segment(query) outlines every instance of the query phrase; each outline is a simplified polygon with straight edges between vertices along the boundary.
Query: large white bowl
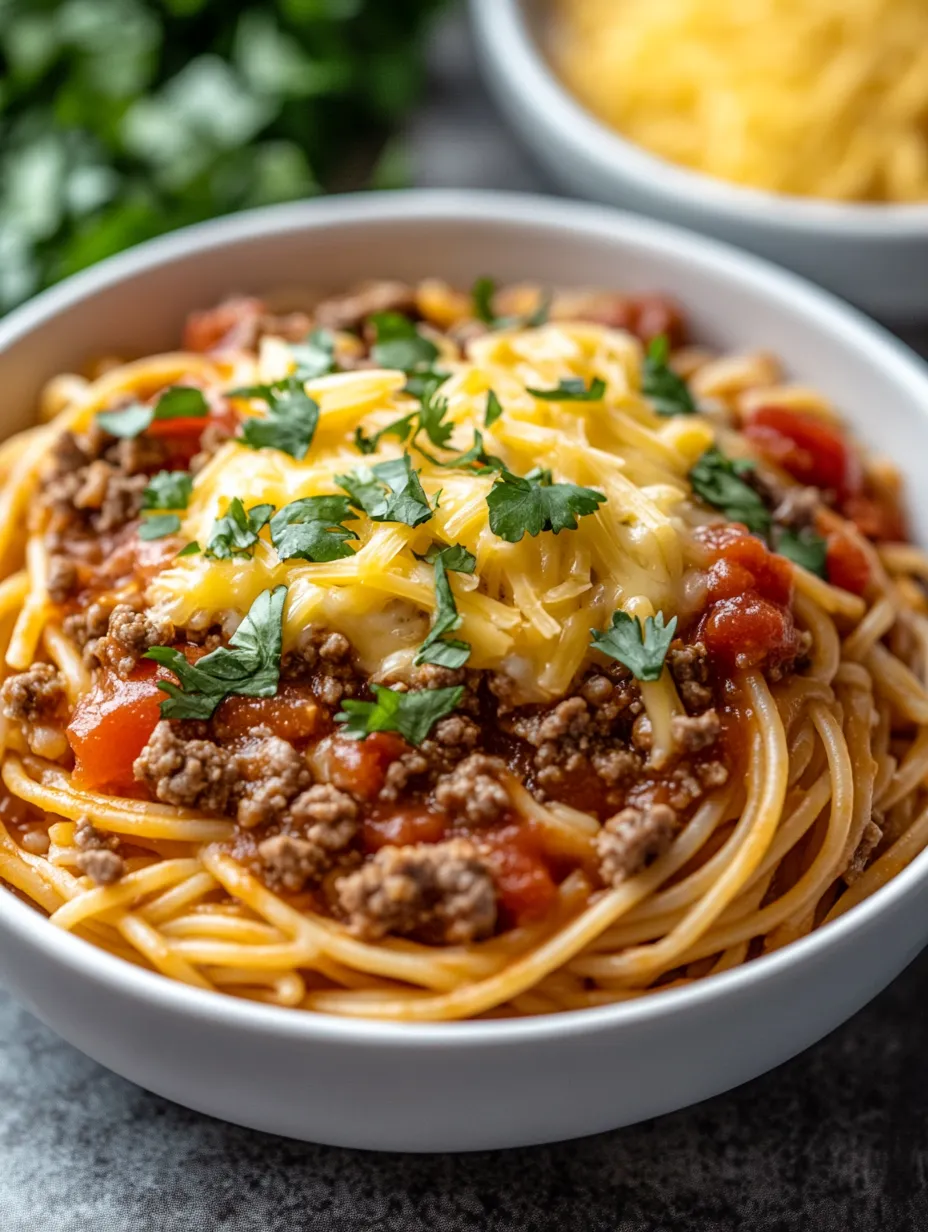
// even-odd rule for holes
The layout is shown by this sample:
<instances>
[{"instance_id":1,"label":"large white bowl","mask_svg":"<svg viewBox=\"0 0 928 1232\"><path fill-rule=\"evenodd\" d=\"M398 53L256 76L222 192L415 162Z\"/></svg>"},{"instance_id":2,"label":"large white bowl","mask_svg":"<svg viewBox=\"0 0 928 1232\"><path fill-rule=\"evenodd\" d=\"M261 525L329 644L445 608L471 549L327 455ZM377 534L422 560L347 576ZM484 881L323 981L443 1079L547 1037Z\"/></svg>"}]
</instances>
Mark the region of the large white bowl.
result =
<instances>
[{"instance_id":1,"label":"large white bowl","mask_svg":"<svg viewBox=\"0 0 928 1232\"><path fill-rule=\"evenodd\" d=\"M825 929L743 968L633 1003L530 1020L428 1025L367 1023L251 1004L189 988L131 966L55 928L5 890L0 892L0 977L42 1021L99 1062L165 1097L237 1123L319 1142L357 1147L432 1151L513 1146L566 1138L626 1124L698 1101L752 1078L808 1046L847 1018L890 981L928 941L928 858L926 853L881 892ZM141 353L175 344L185 312L237 290L256 292L298 282L335 287L372 275L414 278L434 273L466 285L476 275L676 292L705 340L729 348L764 346L786 357L794 373L832 395L861 434L896 459L909 480L916 528L928 537L928 381L921 366L900 344L826 294L753 258L679 231L594 207L503 194L414 193L334 199L261 211L187 230L120 256L47 293L0 323L4 433L26 425L41 381L92 353Z\"/></svg>"},{"instance_id":2,"label":"large white bowl","mask_svg":"<svg viewBox=\"0 0 928 1232\"><path fill-rule=\"evenodd\" d=\"M490 88L515 129L556 180L576 194L674 222L739 245L800 272L877 315L899 321L928 317L928 205L849 204L781 195L731 184L667 162L624 138L589 113L560 82L547 63L541 47L548 0L470 0L479 55Z\"/></svg>"}]
</instances>

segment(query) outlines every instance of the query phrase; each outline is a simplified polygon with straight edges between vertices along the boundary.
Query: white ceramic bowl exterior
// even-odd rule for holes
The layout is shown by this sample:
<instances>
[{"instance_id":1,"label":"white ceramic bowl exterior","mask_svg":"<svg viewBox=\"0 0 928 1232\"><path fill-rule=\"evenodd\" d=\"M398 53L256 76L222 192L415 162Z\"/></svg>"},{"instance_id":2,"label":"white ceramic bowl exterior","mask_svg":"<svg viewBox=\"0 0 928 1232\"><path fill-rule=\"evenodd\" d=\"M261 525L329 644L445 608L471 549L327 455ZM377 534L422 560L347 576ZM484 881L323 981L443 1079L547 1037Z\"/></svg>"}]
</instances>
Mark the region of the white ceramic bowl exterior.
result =
<instances>
[{"instance_id":1,"label":"white ceramic bowl exterior","mask_svg":"<svg viewBox=\"0 0 928 1232\"><path fill-rule=\"evenodd\" d=\"M479 55L489 85L508 120L547 170L571 192L689 227L743 247L800 272L877 315L900 321L928 317L928 205L894 206L838 203L778 195L733 185L671 164L626 140L595 118L562 86L545 61L536 36L544 20L545 4L535 0L470 0Z\"/></svg>"},{"instance_id":2,"label":"white ceramic bowl exterior","mask_svg":"<svg viewBox=\"0 0 928 1232\"><path fill-rule=\"evenodd\" d=\"M0 889L0 977L34 1013L67 1040L114 1071L186 1106L256 1128L328 1144L398 1150L454 1150L514 1146L591 1133L656 1115L711 1096L763 1072L818 1040L884 987L928 941L928 853L886 888L834 924L747 967L634 1003L531 1020L409 1026L337 1019L246 1003L183 986L120 961L49 925L40 915ZM762 346L784 356L795 374L831 395L865 439L896 459L909 481L916 531L928 539L928 488L922 483L928 447L928 382L920 364L899 344L825 294L750 257L668 228L594 207L502 195L416 193L336 199L266 210L191 229L118 257L40 297L0 323L4 434L26 425L41 381L95 353L142 353L175 345L184 313L236 291L262 291L299 283L334 288L365 277L439 275L466 285L478 274L559 284L672 291L683 301L703 339L730 348Z\"/></svg>"}]
</instances>

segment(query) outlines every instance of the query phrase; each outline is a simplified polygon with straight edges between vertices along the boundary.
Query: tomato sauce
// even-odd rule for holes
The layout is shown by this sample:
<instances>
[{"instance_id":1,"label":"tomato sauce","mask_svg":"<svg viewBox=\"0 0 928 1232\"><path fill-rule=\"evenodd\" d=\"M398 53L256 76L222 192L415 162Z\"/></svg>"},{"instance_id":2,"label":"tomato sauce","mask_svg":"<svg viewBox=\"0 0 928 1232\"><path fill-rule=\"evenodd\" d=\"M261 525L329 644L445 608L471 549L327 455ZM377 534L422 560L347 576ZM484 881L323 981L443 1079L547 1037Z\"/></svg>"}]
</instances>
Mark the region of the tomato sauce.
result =
<instances>
[{"instance_id":1,"label":"tomato sauce","mask_svg":"<svg viewBox=\"0 0 928 1232\"><path fill-rule=\"evenodd\" d=\"M131 767L147 742L160 718L160 703L166 695L157 687L157 679L166 677L152 662L139 663L127 681L107 671L90 692L79 699L66 733L75 757L73 784L80 789L98 790L105 788L115 791L138 788Z\"/></svg>"}]
</instances>

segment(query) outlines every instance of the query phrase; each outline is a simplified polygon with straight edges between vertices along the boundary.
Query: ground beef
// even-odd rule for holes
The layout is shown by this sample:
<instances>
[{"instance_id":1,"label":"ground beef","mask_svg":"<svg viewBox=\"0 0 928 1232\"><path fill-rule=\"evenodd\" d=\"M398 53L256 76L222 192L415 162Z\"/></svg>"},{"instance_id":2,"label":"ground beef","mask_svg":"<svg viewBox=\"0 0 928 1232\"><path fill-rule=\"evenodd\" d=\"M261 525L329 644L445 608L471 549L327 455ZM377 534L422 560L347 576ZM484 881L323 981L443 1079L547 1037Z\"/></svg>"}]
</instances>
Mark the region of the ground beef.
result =
<instances>
[{"instance_id":1,"label":"ground beef","mask_svg":"<svg viewBox=\"0 0 928 1232\"><path fill-rule=\"evenodd\" d=\"M236 768L227 751L205 739L184 739L177 734L169 721L161 720L133 766L134 777L146 786L158 800L171 805L202 809L212 813L221 814L226 811L232 789L236 781Z\"/></svg>"},{"instance_id":2,"label":"ground beef","mask_svg":"<svg viewBox=\"0 0 928 1232\"><path fill-rule=\"evenodd\" d=\"M684 705L689 713L701 711L711 704L713 696L709 683L710 679L707 651L702 641L693 644L671 649L667 657L668 666Z\"/></svg>"},{"instance_id":3,"label":"ground beef","mask_svg":"<svg viewBox=\"0 0 928 1232\"><path fill-rule=\"evenodd\" d=\"M102 849L92 849L81 852L76 859L76 865L83 872L98 886L107 886L119 881L125 873L125 865L122 857L112 850Z\"/></svg>"},{"instance_id":4,"label":"ground beef","mask_svg":"<svg viewBox=\"0 0 928 1232\"><path fill-rule=\"evenodd\" d=\"M358 805L350 795L328 784L316 784L300 794L292 803L288 812L287 824L292 830L266 838L257 846L259 870L268 887L298 894L307 884L317 882L343 859L350 850L358 831Z\"/></svg>"},{"instance_id":5,"label":"ground beef","mask_svg":"<svg viewBox=\"0 0 928 1232\"><path fill-rule=\"evenodd\" d=\"M35 663L25 671L9 677L0 688L0 707L7 718L29 725L53 723L61 717L66 697L64 677L51 665L46 663Z\"/></svg>"},{"instance_id":6,"label":"ground beef","mask_svg":"<svg viewBox=\"0 0 928 1232\"><path fill-rule=\"evenodd\" d=\"M337 882L337 902L351 932L368 940L377 940L391 933L412 937L430 944L468 944L488 937L496 926L496 891L488 868L473 845L464 839L453 839L445 843L383 848L359 869Z\"/></svg>"},{"instance_id":7,"label":"ground beef","mask_svg":"<svg viewBox=\"0 0 928 1232\"><path fill-rule=\"evenodd\" d=\"M416 312L416 296L413 288L399 281L377 281L364 284L347 294L327 299L317 304L313 314L315 322L318 326L334 330L349 330L358 328L367 318L376 313L391 312L410 314Z\"/></svg>"},{"instance_id":8,"label":"ground beef","mask_svg":"<svg viewBox=\"0 0 928 1232\"><path fill-rule=\"evenodd\" d=\"M78 586L78 571L74 562L67 557L59 555L50 556L47 583L47 589L50 600L54 603L59 604L65 603Z\"/></svg>"},{"instance_id":9,"label":"ground beef","mask_svg":"<svg viewBox=\"0 0 928 1232\"><path fill-rule=\"evenodd\" d=\"M233 435L228 429L217 423L211 422L206 425L200 437L199 451L191 459L189 469L191 473L195 474L202 470L218 451Z\"/></svg>"},{"instance_id":10,"label":"ground beef","mask_svg":"<svg viewBox=\"0 0 928 1232\"><path fill-rule=\"evenodd\" d=\"M77 847L83 850L117 850L119 846L119 836L99 830L88 816L83 816L76 823L74 842Z\"/></svg>"},{"instance_id":11,"label":"ground beef","mask_svg":"<svg viewBox=\"0 0 928 1232\"><path fill-rule=\"evenodd\" d=\"M379 799L386 802L394 802L407 792L411 781L420 778L434 768L429 757L417 748L405 753L389 764L385 773L384 783L379 793Z\"/></svg>"},{"instance_id":12,"label":"ground beef","mask_svg":"<svg viewBox=\"0 0 928 1232\"><path fill-rule=\"evenodd\" d=\"M436 804L451 815L462 817L476 825L489 825L499 820L512 805L506 788L500 779L505 771L505 764L501 759L481 753L474 753L466 757L451 773L440 777L433 792Z\"/></svg>"},{"instance_id":13,"label":"ground beef","mask_svg":"<svg viewBox=\"0 0 928 1232\"><path fill-rule=\"evenodd\" d=\"M797 531L814 526L816 514L822 503L821 494L817 488L811 487L795 486L785 490L780 500L773 511L774 521L782 527Z\"/></svg>"},{"instance_id":14,"label":"ground beef","mask_svg":"<svg viewBox=\"0 0 928 1232\"><path fill-rule=\"evenodd\" d=\"M96 642L93 652L100 664L111 669L122 679L127 679L142 656L152 647L168 645L173 641L175 631L172 622L166 618L150 612L140 612L125 604L119 604L112 611L109 617L107 634Z\"/></svg>"},{"instance_id":15,"label":"ground beef","mask_svg":"<svg viewBox=\"0 0 928 1232\"><path fill-rule=\"evenodd\" d=\"M674 716L671 720L671 735L675 754L688 754L706 749L716 742L721 732L721 723L716 709L710 709L698 716Z\"/></svg>"},{"instance_id":16,"label":"ground beef","mask_svg":"<svg viewBox=\"0 0 928 1232\"><path fill-rule=\"evenodd\" d=\"M299 647L285 655L282 664L282 678L308 681L317 700L331 709L336 709L344 697L355 697L360 690L364 681L352 664L352 649L349 641L341 634L322 628L314 628L305 635Z\"/></svg>"},{"instance_id":17,"label":"ground beef","mask_svg":"<svg viewBox=\"0 0 928 1232\"><path fill-rule=\"evenodd\" d=\"M673 809L664 804L654 804L647 808L627 807L606 822L597 836L596 843L600 864L600 875L607 885L616 887L626 878L635 874L665 852L671 843L677 824L677 817Z\"/></svg>"},{"instance_id":18,"label":"ground beef","mask_svg":"<svg viewBox=\"0 0 928 1232\"><path fill-rule=\"evenodd\" d=\"M164 465L168 455L164 442L156 437L141 434L135 437L120 439L104 451L103 457L122 474L132 476L144 473L151 474Z\"/></svg>"},{"instance_id":19,"label":"ground beef","mask_svg":"<svg viewBox=\"0 0 928 1232\"><path fill-rule=\"evenodd\" d=\"M234 756L233 770L237 780L233 793L237 807L236 814L239 825L247 829L278 822L293 799L309 785L310 775L304 756L288 742L270 734L264 729L258 729L257 738L243 751Z\"/></svg>"}]
</instances>

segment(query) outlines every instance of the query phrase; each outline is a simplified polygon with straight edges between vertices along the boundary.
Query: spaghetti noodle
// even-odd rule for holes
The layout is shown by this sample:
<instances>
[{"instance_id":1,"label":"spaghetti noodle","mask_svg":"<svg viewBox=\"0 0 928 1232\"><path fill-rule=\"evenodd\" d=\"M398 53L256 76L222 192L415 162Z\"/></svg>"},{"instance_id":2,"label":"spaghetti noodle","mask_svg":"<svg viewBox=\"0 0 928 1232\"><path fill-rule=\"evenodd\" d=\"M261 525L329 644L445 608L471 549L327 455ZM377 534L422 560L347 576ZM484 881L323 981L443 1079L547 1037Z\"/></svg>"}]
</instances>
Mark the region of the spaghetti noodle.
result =
<instances>
[{"instance_id":1,"label":"spaghetti noodle","mask_svg":"<svg viewBox=\"0 0 928 1232\"><path fill-rule=\"evenodd\" d=\"M683 319L670 301L480 283L470 296L439 283L377 283L287 314L241 299L189 318L181 351L54 379L42 399L39 425L0 448L0 642L3 651L0 879L59 926L127 960L204 989L310 1010L410 1021L542 1013L613 1003L727 970L809 933L877 890L928 845L928 562L906 542L895 473L852 441L823 395L785 382L769 354L720 357L686 344Z\"/></svg>"}]
</instances>

